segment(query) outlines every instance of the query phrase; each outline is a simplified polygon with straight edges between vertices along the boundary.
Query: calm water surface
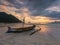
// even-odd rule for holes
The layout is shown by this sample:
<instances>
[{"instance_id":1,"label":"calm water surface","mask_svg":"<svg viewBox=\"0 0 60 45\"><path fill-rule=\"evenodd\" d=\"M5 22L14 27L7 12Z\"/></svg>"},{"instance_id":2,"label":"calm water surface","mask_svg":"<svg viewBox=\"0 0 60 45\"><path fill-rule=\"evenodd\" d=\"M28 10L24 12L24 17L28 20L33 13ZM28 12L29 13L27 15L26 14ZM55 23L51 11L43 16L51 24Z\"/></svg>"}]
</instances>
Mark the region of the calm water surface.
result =
<instances>
[{"instance_id":1,"label":"calm water surface","mask_svg":"<svg viewBox=\"0 0 60 45\"><path fill-rule=\"evenodd\" d=\"M60 45L60 24L55 24L41 25L37 25L35 29L37 30L37 29L41 28L41 30L32 35L29 34L32 32L34 31L32 31L20 33L4 33L8 30L7 26L14 27L21 27L22 25L23 24L16 23L6 24L2 24L1 22L0 27L0 45Z\"/></svg>"}]
</instances>

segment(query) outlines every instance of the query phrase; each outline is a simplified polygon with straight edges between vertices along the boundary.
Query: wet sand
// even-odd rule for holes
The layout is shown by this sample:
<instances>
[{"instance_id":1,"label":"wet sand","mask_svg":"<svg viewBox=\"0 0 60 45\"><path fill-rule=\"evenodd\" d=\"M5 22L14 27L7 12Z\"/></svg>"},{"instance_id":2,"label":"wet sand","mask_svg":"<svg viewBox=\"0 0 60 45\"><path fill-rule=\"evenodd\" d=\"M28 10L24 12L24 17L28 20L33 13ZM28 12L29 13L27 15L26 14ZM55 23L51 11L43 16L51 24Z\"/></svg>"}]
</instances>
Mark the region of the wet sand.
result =
<instances>
[{"instance_id":1,"label":"wet sand","mask_svg":"<svg viewBox=\"0 0 60 45\"><path fill-rule=\"evenodd\" d=\"M51 31L48 31L48 29L46 29L43 30L43 27L39 26L42 28L41 31L34 33L36 34L30 35L31 31L22 33L4 33L9 29L6 27L0 27L0 45L60 45L60 29ZM46 31L45 33L44 30ZM52 28L52 27L51 26L51 28ZM55 28L54 27L54 29L55 29Z\"/></svg>"}]
</instances>

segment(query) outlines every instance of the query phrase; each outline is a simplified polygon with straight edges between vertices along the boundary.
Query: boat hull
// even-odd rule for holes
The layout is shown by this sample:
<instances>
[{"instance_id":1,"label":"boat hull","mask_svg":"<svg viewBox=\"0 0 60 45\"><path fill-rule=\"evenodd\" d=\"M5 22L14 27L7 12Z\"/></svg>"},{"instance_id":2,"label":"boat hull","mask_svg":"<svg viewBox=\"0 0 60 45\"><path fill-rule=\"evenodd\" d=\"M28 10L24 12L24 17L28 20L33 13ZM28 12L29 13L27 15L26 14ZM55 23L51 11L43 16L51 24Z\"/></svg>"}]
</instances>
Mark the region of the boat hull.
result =
<instances>
[{"instance_id":1,"label":"boat hull","mask_svg":"<svg viewBox=\"0 0 60 45\"><path fill-rule=\"evenodd\" d=\"M35 27L35 25L28 27L16 28L12 28L14 29L8 28L7 34L8 33L19 33L27 31L30 31L34 29Z\"/></svg>"}]
</instances>

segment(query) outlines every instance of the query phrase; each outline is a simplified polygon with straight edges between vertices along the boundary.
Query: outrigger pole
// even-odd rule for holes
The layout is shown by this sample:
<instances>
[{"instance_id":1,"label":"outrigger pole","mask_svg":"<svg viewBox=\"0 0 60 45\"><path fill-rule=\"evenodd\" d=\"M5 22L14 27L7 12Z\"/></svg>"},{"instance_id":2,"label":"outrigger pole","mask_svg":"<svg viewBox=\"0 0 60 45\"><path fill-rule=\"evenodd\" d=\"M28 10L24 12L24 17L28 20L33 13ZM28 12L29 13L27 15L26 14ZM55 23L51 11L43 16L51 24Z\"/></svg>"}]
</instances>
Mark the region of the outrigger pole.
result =
<instances>
[{"instance_id":1,"label":"outrigger pole","mask_svg":"<svg viewBox=\"0 0 60 45\"><path fill-rule=\"evenodd\" d=\"M24 28L25 20L25 16L23 19L23 26Z\"/></svg>"}]
</instances>

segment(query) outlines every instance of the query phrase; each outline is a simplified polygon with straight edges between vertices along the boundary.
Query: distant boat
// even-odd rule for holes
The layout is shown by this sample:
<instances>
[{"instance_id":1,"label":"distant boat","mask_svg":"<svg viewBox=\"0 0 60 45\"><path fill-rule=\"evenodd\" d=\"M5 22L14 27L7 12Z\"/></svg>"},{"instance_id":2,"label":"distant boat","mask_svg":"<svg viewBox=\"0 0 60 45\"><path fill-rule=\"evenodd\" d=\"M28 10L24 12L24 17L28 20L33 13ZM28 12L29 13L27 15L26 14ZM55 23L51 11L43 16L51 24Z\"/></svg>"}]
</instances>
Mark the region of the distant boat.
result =
<instances>
[{"instance_id":1,"label":"distant boat","mask_svg":"<svg viewBox=\"0 0 60 45\"><path fill-rule=\"evenodd\" d=\"M23 19L23 26L18 28L12 28L8 26L8 30L7 33L18 33L28 31L33 30L36 26L37 25L27 26L29 27L24 27L25 21L25 16Z\"/></svg>"}]
</instances>

